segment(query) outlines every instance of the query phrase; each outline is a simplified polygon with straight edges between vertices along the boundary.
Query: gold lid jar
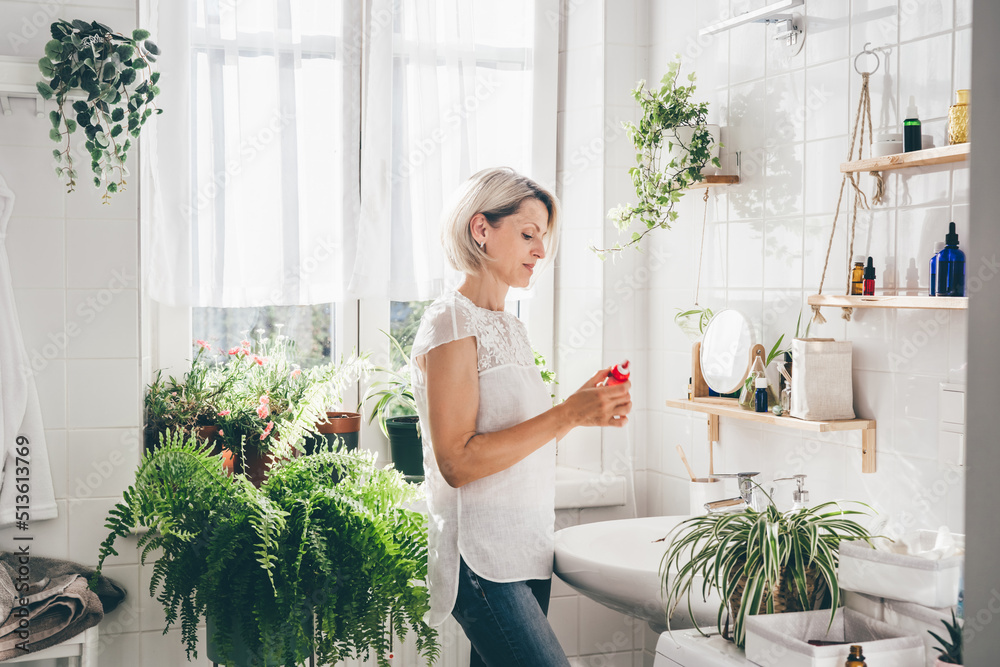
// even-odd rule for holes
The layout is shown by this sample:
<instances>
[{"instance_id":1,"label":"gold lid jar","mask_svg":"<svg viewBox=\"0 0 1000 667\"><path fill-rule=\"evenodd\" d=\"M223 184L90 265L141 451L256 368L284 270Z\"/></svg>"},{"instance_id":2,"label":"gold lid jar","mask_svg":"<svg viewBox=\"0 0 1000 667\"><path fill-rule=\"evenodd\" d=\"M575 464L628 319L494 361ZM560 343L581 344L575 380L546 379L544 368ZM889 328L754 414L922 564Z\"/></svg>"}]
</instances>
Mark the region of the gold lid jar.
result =
<instances>
[{"instance_id":1,"label":"gold lid jar","mask_svg":"<svg viewBox=\"0 0 1000 667\"><path fill-rule=\"evenodd\" d=\"M957 91L957 102L950 107L949 114L948 136L949 144L957 144L969 142L969 124L970 116L969 111L970 93L970 89L961 89Z\"/></svg>"}]
</instances>

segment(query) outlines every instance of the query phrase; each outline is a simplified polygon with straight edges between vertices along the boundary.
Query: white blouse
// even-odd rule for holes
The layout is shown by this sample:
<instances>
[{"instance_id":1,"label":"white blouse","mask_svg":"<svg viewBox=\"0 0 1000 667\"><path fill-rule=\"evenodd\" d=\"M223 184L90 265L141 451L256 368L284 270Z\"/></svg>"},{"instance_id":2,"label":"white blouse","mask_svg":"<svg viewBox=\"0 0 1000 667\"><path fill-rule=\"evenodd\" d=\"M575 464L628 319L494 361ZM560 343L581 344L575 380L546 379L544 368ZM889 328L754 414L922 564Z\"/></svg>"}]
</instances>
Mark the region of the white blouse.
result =
<instances>
[{"instance_id":1,"label":"white blouse","mask_svg":"<svg viewBox=\"0 0 1000 667\"><path fill-rule=\"evenodd\" d=\"M457 595L460 555L476 574L491 581L508 582L530 579L547 579L552 575L555 485L555 443L554 439L511 467L458 488L451 487L440 474L428 427L421 428L428 513L428 584L430 592L430 610L424 621L437 626L451 614ZM510 428L551 408L551 399L537 369L525 327L517 317L509 313L481 308L457 291L450 291L435 301L423 315L412 349L411 369L415 401L422 425L428 423L426 378L414 361L435 347L470 336L476 337L478 356L479 398L476 432L487 433Z\"/></svg>"}]
</instances>

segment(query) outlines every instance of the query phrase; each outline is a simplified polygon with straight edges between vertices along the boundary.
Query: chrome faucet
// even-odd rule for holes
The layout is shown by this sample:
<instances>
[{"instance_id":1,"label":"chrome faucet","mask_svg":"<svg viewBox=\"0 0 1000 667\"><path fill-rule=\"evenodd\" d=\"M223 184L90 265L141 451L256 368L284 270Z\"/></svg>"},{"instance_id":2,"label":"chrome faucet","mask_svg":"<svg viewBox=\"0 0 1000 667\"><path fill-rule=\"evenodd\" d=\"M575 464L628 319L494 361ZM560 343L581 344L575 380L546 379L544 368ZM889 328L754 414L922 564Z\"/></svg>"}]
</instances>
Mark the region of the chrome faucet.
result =
<instances>
[{"instance_id":1,"label":"chrome faucet","mask_svg":"<svg viewBox=\"0 0 1000 667\"><path fill-rule=\"evenodd\" d=\"M734 511L741 511L749 508L756 509L754 490L756 483L753 478L761 473L758 472L742 472L738 473L715 473L712 477L721 478L737 478L740 496L733 498L705 503L704 507L707 512Z\"/></svg>"}]
</instances>

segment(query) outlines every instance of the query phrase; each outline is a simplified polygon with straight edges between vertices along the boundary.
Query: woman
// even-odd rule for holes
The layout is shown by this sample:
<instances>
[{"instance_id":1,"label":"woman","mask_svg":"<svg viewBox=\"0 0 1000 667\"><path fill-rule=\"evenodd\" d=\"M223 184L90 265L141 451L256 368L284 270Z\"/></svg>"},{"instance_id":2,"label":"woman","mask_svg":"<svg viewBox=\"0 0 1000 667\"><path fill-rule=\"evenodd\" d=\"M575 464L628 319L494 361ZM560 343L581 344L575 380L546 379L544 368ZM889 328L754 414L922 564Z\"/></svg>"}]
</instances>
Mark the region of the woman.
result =
<instances>
[{"instance_id":1,"label":"woman","mask_svg":"<svg viewBox=\"0 0 1000 667\"><path fill-rule=\"evenodd\" d=\"M631 407L630 384L599 386L609 373L602 369L564 402L554 407L535 364L523 323L503 308L508 288L528 286L537 264L556 246L557 199L531 180L505 168L481 171L465 184L444 224L442 239L449 262L466 276L461 286L438 299L424 313L412 350L414 393L423 430L423 450L429 513L429 623L436 626L453 614L473 644L472 666L569 665L546 618L553 562L555 442L577 425L624 427Z\"/></svg>"}]
</instances>

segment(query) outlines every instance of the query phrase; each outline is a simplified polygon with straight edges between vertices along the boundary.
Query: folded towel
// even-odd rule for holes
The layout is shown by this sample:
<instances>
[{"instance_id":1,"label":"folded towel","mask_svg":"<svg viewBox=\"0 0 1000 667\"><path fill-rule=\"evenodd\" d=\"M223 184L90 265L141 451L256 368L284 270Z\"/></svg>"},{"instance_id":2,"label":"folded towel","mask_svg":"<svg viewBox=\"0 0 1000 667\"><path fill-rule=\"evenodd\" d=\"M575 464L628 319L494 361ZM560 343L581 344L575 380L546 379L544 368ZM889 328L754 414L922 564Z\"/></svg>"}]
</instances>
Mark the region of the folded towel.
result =
<instances>
[{"instance_id":1,"label":"folded towel","mask_svg":"<svg viewBox=\"0 0 1000 667\"><path fill-rule=\"evenodd\" d=\"M125 591L108 578L100 576L94 591L88 587L88 580L94 569L71 562L41 557L31 557L28 563L28 590L17 591L14 581L24 581L19 572L19 554L0 551L0 615L5 619L0 625L0 661L19 656L58 644L99 623L106 612L113 610L125 597Z\"/></svg>"}]
</instances>

